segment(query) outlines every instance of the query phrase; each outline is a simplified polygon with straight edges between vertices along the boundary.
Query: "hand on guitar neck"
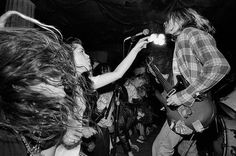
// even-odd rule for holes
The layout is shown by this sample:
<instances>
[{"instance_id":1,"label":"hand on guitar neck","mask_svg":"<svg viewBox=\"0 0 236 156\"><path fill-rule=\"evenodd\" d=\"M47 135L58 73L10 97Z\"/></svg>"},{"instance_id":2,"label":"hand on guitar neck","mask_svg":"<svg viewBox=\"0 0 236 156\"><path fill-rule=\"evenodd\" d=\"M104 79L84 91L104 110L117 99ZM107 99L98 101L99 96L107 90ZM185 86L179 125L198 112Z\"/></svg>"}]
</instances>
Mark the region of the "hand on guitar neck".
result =
<instances>
[{"instance_id":1,"label":"hand on guitar neck","mask_svg":"<svg viewBox=\"0 0 236 156\"><path fill-rule=\"evenodd\" d=\"M168 82L166 80L163 76L160 71L155 64L151 63L153 62L153 58L148 57L147 63L149 70L162 85L164 89L167 93L167 98L166 103L163 99L163 104L165 108L168 123L171 129L175 132L181 135L186 135L190 134L182 130L184 129L184 130L188 129L188 132L200 132L207 128L208 128L209 125L213 120L215 116L216 110L215 106L211 99L210 94L207 94L200 99L201 100L196 100L190 105L181 102L178 98L176 93L177 93L183 90L188 87L189 84L185 82L183 78L181 75L177 77L178 81L178 83L174 86L173 86Z\"/></svg>"},{"instance_id":2,"label":"hand on guitar neck","mask_svg":"<svg viewBox=\"0 0 236 156\"><path fill-rule=\"evenodd\" d=\"M155 73L153 69L152 68L149 63L147 63L148 71L149 72L154 76L157 83L160 83L158 79L155 75ZM167 80L169 78L169 74L163 74L159 71L163 77L163 78ZM152 59L151 61L153 61ZM158 68L158 70L159 70L159 69Z\"/></svg>"}]
</instances>

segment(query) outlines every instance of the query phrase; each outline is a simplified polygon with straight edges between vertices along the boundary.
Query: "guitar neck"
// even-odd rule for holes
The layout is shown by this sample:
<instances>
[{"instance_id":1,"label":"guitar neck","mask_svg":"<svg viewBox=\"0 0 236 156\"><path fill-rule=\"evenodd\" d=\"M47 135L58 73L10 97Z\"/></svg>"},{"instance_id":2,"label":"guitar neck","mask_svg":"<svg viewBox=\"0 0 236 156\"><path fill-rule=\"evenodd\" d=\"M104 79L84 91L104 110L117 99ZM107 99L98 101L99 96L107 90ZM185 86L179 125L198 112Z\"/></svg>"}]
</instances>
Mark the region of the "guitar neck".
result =
<instances>
[{"instance_id":1,"label":"guitar neck","mask_svg":"<svg viewBox=\"0 0 236 156\"><path fill-rule=\"evenodd\" d=\"M159 81L162 85L165 91L168 93L173 89L172 85L168 82L167 81L162 75L160 71L159 70L155 65L151 64L151 66L154 72L155 72L155 76L157 77Z\"/></svg>"}]
</instances>

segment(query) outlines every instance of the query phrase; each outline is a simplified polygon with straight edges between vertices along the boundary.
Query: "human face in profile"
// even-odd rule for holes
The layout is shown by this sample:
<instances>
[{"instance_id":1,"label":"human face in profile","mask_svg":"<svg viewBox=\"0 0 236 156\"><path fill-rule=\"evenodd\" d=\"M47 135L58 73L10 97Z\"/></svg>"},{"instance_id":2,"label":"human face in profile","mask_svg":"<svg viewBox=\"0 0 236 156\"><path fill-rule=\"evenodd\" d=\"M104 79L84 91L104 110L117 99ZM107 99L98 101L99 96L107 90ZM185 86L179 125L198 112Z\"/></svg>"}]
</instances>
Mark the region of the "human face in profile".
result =
<instances>
[{"instance_id":1,"label":"human face in profile","mask_svg":"<svg viewBox=\"0 0 236 156\"><path fill-rule=\"evenodd\" d=\"M77 72L82 73L84 72L89 71L92 69L91 63L89 55L86 54L84 49L81 44L75 43L73 45L74 51L73 49L74 59L75 63Z\"/></svg>"},{"instance_id":2,"label":"human face in profile","mask_svg":"<svg viewBox=\"0 0 236 156\"><path fill-rule=\"evenodd\" d=\"M164 23L165 33L168 34L174 35L178 35L181 25L182 21L181 23L181 20L178 20L178 21L175 19L173 19L172 16L169 20Z\"/></svg>"}]
</instances>

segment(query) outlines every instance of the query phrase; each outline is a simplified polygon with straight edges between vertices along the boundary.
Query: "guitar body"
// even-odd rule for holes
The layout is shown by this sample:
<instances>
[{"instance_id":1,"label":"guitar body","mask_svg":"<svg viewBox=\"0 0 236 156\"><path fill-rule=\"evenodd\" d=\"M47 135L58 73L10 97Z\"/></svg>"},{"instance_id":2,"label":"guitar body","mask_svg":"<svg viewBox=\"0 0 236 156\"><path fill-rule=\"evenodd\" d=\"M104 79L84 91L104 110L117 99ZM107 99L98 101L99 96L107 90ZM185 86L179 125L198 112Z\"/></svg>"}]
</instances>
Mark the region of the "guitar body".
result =
<instances>
[{"instance_id":1,"label":"guitar body","mask_svg":"<svg viewBox=\"0 0 236 156\"><path fill-rule=\"evenodd\" d=\"M215 105L212 101L210 97L207 97L201 101L194 102L190 107L183 105L180 106L174 109L171 109L171 108L167 106L166 109L167 120L169 125L174 132L179 134L181 135L183 135L178 132L177 132L175 128L176 122L181 121L183 121L185 125L195 132L198 132L194 129L196 128L192 125L199 126L203 126L204 129L208 128L209 124L213 121L216 113L216 109ZM185 117L182 114L183 111L191 111L191 114L190 114ZM175 124L172 126L170 125ZM181 108L181 109L178 108L182 107ZM186 108L187 110L184 109Z\"/></svg>"},{"instance_id":2,"label":"guitar body","mask_svg":"<svg viewBox=\"0 0 236 156\"><path fill-rule=\"evenodd\" d=\"M163 103L164 106L166 111L167 119L169 125L172 130L176 133L181 135L185 135L180 131L181 124L186 126L192 130L192 132L199 132L203 129L204 129L208 128L209 124L214 120L216 112L216 108L209 93L205 93L196 97L195 98L195 102L189 106L189 105L183 103L182 105L178 106L169 106L168 107L167 102ZM149 63L153 61L153 58L149 58L149 62L147 64L151 70L152 74L158 79L167 93L167 97L172 95L184 89L189 86L189 83L184 79L182 75L177 75L176 77L178 81L178 82L174 87L169 83L164 78L159 70L153 63Z\"/></svg>"}]
</instances>

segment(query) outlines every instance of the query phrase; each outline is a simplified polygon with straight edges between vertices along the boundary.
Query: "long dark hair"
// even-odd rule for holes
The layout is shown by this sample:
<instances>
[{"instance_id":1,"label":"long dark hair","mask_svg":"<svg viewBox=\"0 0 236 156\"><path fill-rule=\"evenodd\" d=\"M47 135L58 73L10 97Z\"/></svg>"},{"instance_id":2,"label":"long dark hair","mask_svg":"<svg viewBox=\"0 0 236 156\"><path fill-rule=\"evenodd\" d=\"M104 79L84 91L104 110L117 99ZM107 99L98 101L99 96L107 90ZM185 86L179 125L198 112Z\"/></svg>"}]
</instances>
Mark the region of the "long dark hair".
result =
<instances>
[{"instance_id":1,"label":"long dark hair","mask_svg":"<svg viewBox=\"0 0 236 156\"><path fill-rule=\"evenodd\" d=\"M47 31L43 32L32 28L1 28L0 31L0 112L1 110L0 122L1 126L12 129L17 132L33 140L44 142L50 141L63 134L67 127L70 119L79 121L81 118L79 115L80 107L76 103L74 99L75 96L83 96L82 93L77 92L76 88L82 84L84 80L76 76L75 66L73 60L73 54L71 46L63 43L54 33ZM32 90L31 87L32 86L42 83L48 84L57 87L57 84L51 83L48 79L61 77L61 82L68 94L65 98L49 97L39 92Z\"/></svg>"}]
</instances>

